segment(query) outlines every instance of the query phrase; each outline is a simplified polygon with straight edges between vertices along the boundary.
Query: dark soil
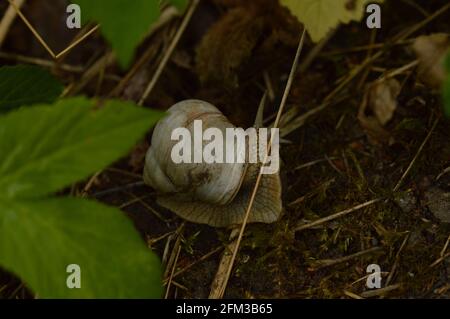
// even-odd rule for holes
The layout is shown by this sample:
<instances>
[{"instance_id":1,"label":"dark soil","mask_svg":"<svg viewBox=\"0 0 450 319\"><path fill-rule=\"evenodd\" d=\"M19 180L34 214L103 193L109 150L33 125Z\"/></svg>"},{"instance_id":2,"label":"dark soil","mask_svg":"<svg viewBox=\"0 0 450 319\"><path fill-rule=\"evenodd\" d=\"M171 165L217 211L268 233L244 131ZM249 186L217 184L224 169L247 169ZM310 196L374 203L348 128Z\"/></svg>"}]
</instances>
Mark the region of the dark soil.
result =
<instances>
[{"instance_id":1,"label":"dark soil","mask_svg":"<svg viewBox=\"0 0 450 319\"><path fill-rule=\"evenodd\" d=\"M444 117L440 92L429 88L420 81L413 67L395 77L402 85L394 118L382 127L383 134L364 125L358 118L358 112L366 94L368 85L385 73L402 67L417 59L411 48L412 38L438 32L450 33L450 10L427 23L404 41L392 41L396 35L423 21L446 4L446 0L386 0L383 10L383 28L375 32L367 29L364 22L341 26L304 72L297 73L285 112L301 115L319 106L344 78L366 59L381 50L383 54L365 67L354 79L335 94L329 106L309 118L285 137L289 142L281 146L283 186L283 217L272 225L248 224L225 296L229 298L349 298L366 292L366 267L377 263L385 274L383 282L393 289L382 296L389 298L450 298L450 260L448 256L436 264L450 233L450 226L436 217L427 205L426 194L431 187L444 187L446 174L437 183L436 179L450 164L450 121ZM201 4L145 106L165 110L177 101L192 98L203 99L217 106L238 126L247 127L252 125L259 102L270 80L274 95L266 110L266 118L271 119L278 109L295 53L302 27L276 0L241 1L237 0L204 0ZM190 267L174 278L168 295L172 298L207 298L231 230L187 223L156 204L154 191L144 185L106 193L102 192L140 181L144 155L150 141L151 131L146 139L131 154L100 174L89 191L89 196L123 209L149 244L169 267L165 274L167 279L174 266L176 271ZM126 73L114 65L108 66L102 79L96 76L81 87L78 93L91 96L124 98L137 101L153 74L180 22L177 18L165 25L143 43L137 54L137 60L147 53L147 60L121 89L114 89ZM55 32L56 16L64 12L65 0L33 0L22 9L55 48L64 47L74 35L69 32ZM50 59L20 20L16 21L2 50L11 54ZM60 63L82 66L84 70L105 54L107 47L98 33L70 53ZM10 275L0 273L0 298L30 298L24 286ZM377 198L383 200L330 222L296 232L297 227ZM52 70L66 85L82 83L83 73L66 72L57 65ZM86 183L82 183L67 191L75 195L81 195ZM314 45L308 38L301 58L307 57ZM177 242L182 248L175 266L170 260L176 253ZM379 248L346 260L341 258L375 247ZM17 64L17 58L1 59L2 64ZM411 169L394 192L395 187L412 162ZM293 119L288 119L283 125L289 126ZM418 152L430 132L430 138ZM3 13L6 1L0 7Z\"/></svg>"}]
</instances>

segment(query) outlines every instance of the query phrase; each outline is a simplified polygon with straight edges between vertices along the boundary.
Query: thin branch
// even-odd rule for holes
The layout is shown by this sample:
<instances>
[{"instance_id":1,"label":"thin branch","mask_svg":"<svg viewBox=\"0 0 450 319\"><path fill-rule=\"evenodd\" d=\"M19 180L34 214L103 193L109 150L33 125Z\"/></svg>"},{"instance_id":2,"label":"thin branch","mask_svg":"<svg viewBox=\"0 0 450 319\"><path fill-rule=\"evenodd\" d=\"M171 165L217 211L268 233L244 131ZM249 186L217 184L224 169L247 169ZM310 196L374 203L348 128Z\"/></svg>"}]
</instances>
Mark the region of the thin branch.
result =
<instances>
[{"instance_id":1,"label":"thin branch","mask_svg":"<svg viewBox=\"0 0 450 319\"><path fill-rule=\"evenodd\" d=\"M353 299L364 299L364 298L352 292L345 290L344 289L344 294Z\"/></svg>"},{"instance_id":2,"label":"thin branch","mask_svg":"<svg viewBox=\"0 0 450 319\"><path fill-rule=\"evenodd\" d=\"M319 219L315 221L298 227L294 229L294 232L296 232L315 227L316 226L326 223L330 221L344 216L359 210L363 208L367 207L382 201L382 200L383 199L379 198L378 199L374 199L364 203L342 211L332 215Z\"/></svg>"},{"instance_id":3,"label":"thin branch","mask_svg":"<svg viewBox=\"0 0 450 319\"><path fill-rule=\"evenodd\" d=\"M382 247L373 247L350 255L335 259L330 259L318 260L313 263L313 268L321 268L333 266L337 264L343 263L348 261L362 256L368 254L382 250Z\"/></svg>"},{"instance_id":4,"label":"thin branch","mask_svg":"<svg viewBox=\"0 0 450 319\"><path fill-rule=\"evenodd\" d=\"M152 79L146 88L138 104L143 105L153 89L160 77L162 73L178 43L193 15L199 3L199 0L193 0L189 8L186 13L184 18L168 49L160 63Z\"/></svg>"},{"instance_id":5,"label":"thin branch","mask_svg":"<svg viewBox=\"0 0 450 319\"><path fill-rule=\"evenodd\" d=\"M145 186L145 183L142 181L137 181L139 182L134 182L129 184L123 185L116 187L97 192L91 195L93 197L99 197L125 191L136 187ZM97 177L97 175L94 176Z\"/></svg>"},{"instance_id":6,"label":"thin branch","mask_svg":"<svg viewBox=\"0 0 450 319\"><path fill-rule=\"evenodd\" d=\"M73 65L57 63L51 60L42 59L18 54L0 51L0 58L4 59L13 60L16 62L23 63L39 65L39 66L47 68L53 68L57 67L61 70L67 72L77 73L81 73L85 70L83 66L73 66Z\"/></svg>"},{"instance_id":7,"label":"thin branch","mask_svg":"<svg viewBox=\"0 0 450 319\"><path fill-rule=\"evenodd\" d=\"M101 25L97 25L94 27L85 34L71 44L65 49L55 56L55 59L58 59L70 51L80 43L82 42L92 34L98 30L100 26Z\"/></svg>"},{"instance_id":8,"label":"thin branch","mask_svg":"<svg viewBox=\"0 0 450 319\"><path fill-rule=\"evenodd\" d=\"M262 167L257 178L256 183L251 196L250 201L245 214L243 221L231 259L224 279L223 284L219 289L219 298L223 298L239 248L250 214L262 176ZM292 86L297 69L300 57L303 47L306 29L304 29L300 39L297 51L286 86L285 90L277 115L274 125L274 129L278 127L284 108ZM266 163L272 146L273 142L274 135L272 135L268 146L268 151L265 156L263 163Z\"/></svg>"},{"instance_id":9,"label":"thin branch","mask_svg":"<svg viewBox=\"0 0 450 319\"><path fill-rule=\"evenodd\" d=\"M14 9L25 24L35 37L50 55L54 58L56 58L56 56L52 49L49 47L45 41L36 30L29 21L23 14L20 9L15 3L13 0L8 0L10 4Z\"/></svg>"},{"instance_id":10,"label":"thin branch","mask_svg":"<svg viewBox=\"0 0 450 319\"><path fill-rule=\"evenodd\" d=\"M446 251L449 246L450 242L450 235L449 235L443 248L440 253L441 258L442 257L444 256Z\"/></svg>"},{"instance_id":11,"label":"thin branch","mask_svg":"<svg viewBox=\"0 0 450 319\"><path fill-rule=\"evenodd\" d=\"M450 257L450 253L446 253L448 254L444 255L438 259L429 266L429 268L432 268L438 265L448 258Z\"/></svg>"},{"instance_id":12,"label":"thin branch","mask_svg":"<svg viewBox=\"0 0 450 319\"><path fill-rule=\"evenodd\" d=\"M439 117L434 123L431 129L423 142L419 148L415 156L402 176L392 191L396 192L398 191L402 184L405 179L414 165L416 161L421 153L423 149L429 140L437 125L439 121Z\"/></svg>"},{"instance_id":13,"label":"thin branch","mask_svg":"<svg viewBox=\"0 0 450 319\"><path fill-rule=\"evenodd\" d=\"M14 21L17 15L17 10L10 4L7 10L4 15L0 24L0 48L4 42L12 24ZM15 4L17 8L21 8L25 2L25 0L15 0Z\"/></svg>"},{"instance_id":14,"label":"thin branch","mask_svg":"<svg viewBox=\"0 0 450 319\"><path fill-rule=\"evenodd\" d=\"M165 299L168 299L168 294L169 296L170 289L172 282L172 281L176 267L179 257L181 250L181 246L179 246L178 249L173 265L170 276L168 280L167 287L165 295Z\"/></svg>"},{"instance_id":15,"label":"thin branch","mask_svg":"<svg viewBox=\"0 0 450 319\"><path fill-rule=\"evenodd\" d=\"M75 41L65 49L58 54L55 54L54 52L46 42L37 31L26 17L21 11L19 6L20 2L16 3L16 2L12 0L8 0L10 6L15 10L17 14L22 20L35 37L49 54L55 59L57 59L67 53L93 33L99 28L99 24L85 34L84 36L79 39Z\"/></svg>"},{"instance_id":16,"label":"thin branch","mask_svg":"<svg viewBox=\"0 0 450 319\"><path fill-rule=\"evenodd\" d=\"M221 246L220 246L215 249L204 255L197 260L196 260L183 268L177 271L173 274L173 278L174 278L180 275L199 263L207 259L223 249L225 247ZM166 284L166 282L163 283Z\"/></svg>"},{"instance_id":17,"label":"thin branch","mask_svg":"<svg viewBox=\"0 0 450 319\"><path fill-rule=\"evenodd\" d=\"M386 281L386 286L389 285L392 280L397 268L400 261L401 252L402 252L407 243L410 236L409 232L405 237L396 255L394 263L392 268L390 272Z\"/></svg>"},{"instance_id":18,"label":"thin branch","mask_svg":"<svg viewBox=\"0 0 450 319\"><path fill-rule=\"evenodd\" d=\"M383 288L372 290L366 291L362 293L361 294L360 296L364 298L368 298L372 297L381 296L387 293L397 289L401 287L400 283L395 285L387 286Z\"/></svg>"}]
</instances>

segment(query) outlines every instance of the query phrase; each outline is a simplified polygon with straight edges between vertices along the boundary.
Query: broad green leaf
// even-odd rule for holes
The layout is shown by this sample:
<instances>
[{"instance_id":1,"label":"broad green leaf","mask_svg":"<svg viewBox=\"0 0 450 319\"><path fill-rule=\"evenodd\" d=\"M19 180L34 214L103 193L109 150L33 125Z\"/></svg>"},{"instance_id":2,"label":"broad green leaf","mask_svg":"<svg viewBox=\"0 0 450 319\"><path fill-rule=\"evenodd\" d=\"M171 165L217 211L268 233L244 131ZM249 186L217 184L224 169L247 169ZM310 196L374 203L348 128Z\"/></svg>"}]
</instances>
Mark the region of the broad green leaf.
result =
<instances>
[{"instance_id":1,"label":"broad green leaf","mask_svg":"<svg viewBox=\"0 0 450 319\"><path fill-rule=\"evenodd\" d=\"M282 4L289 8L292 13L305 25L313 41L316 42L320 41L331 29L336 27L340 23L348 23L353 20L359 21L363 16L366 7L369 3L382 2L382 0L375 1L371 0L281 0Z\"/></svg>"},{"instance_id":2,"label":"broad green leaf","mask_svg":"<svg viewBox=\"0 0 450 319\"><path fill-rule=\"evenodd\" d=\"M132 147L159 118L159 113L135 106L131 103L115 101L106 102L104 106L95 108L92 101L82 98L76 98L60 101L53 105L43 105L26 108L11 112L0 118L0 197L17 198L37 198L57 191L87 177L109 165L120 157L126 154Z\"/></svg>"},{"instance_id":3,"label":"broad green leaf","mask_svg":"<svg viewBox=\"0 0 450 319\"><path fill-rule=\"evenodd\" d=\"M133 227L132 222L117 209L86 200L70 198L15 202L2 198L0 202L0 266L16 274L41 298L160 298L162 288L159 263L157 258L146 246ZM73 264L79 265L81 272L81 289L69 289L66 284L68 276L67 267Z\"/></svg>"},{"instance_id":4,"label":"broad green leaf","mask_svg":"<svg viewBox=\"0 0 450 319\"><path fill-rule=\"evenodd\" d=\"M450 117L450 52L447 56L445 63L445 67L447 74L446 80L445 81L443 85L443 92L444 104L445 112L448 117Z\"/></svg>"},{"instance_id":5,"label":"broad green leaf","mask_svg":"<svg viewBox=\"0 0 450 319\"><path fill-rule=\"evenodd\" d=\"M16 66L4 66L0 68L0 113L2 113L21 106L39 103L50 103L56 100L62 92L63 88L62 84L57 81L50 73L45 70L35 66L20 65Z\"/></svg>"},{"instance_id":6,"label":"broad green leaf","mask_svg":"<svg viewBox=\"0 0 450 319\"><path fill-rule=\"evenodd\" d=\"M175 6L181 11L179 12L183 12L186 8L188 4L188 0L171 0L171 3Z\"/></svg>"},{"instance_id":7,"label":"broad green leaf","mask_svg":"<svg viewBox=\"0 0 450 319\"><path fill-rule=\"evenodd\" d=\"M155 22L159 15L159 1L154 0L73 0L71 1L81 6L82 20L92 20L98 22L105 37L110 43L115 51L119 61L123 67L127 67L133 58L134 50L143 38L153 22Z\"/></svg>"}]
</instances>

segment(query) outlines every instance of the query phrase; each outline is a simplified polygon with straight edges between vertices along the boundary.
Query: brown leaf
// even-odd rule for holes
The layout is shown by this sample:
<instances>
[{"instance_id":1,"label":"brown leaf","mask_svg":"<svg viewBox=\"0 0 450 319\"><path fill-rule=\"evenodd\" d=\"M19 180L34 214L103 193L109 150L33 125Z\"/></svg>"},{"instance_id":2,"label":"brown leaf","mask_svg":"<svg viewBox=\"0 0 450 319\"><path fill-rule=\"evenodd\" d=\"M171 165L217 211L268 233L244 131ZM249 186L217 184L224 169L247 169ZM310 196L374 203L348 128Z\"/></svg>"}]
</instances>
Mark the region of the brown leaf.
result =
<instances>
[{"instance_id":1,"label":"brown leaf","mask_svg":"<svg viewBox=\"0 0 450 319\"><path fill-rule=\"evenodd\" d=\"M362 127L363 127L370 141L375 144L388 144L391 142L390 139L391 137L388 131L385 130L380 124L377 119L372 116L360 115L358 118Z\"/></svg>"},{"instance_id":2,"label":"brown leaf","mask_svg":"<svg viewBox=\"0 0 450 319\"><path fill-rule=\"evenodd\" d=\"M376 82L371 88L370 93L370 99L369 104L371 109L375 115L381 125L386 125L392 118L395 111L397 107L397 98L400 92L401 85L397 80L393 79L388 79L380 82Z\"/></svg>"},{"instance_id":3,"label":"brown leaf","mask_svg":"<svg viewBox=\"0 0 450 319\"><path fill-rule=\"evenodd\" d=\"M278 55L286 48L296 47L298 43L300 25L296 19L290 16L289 11L285 8L280 6L277 0L262 0L242 1L222 0L230 7L216 23L208 30L197 48L196 61L196 71L202 83L211 85L234 89L247 79L262 71L268 65L272 66ZM268 51L273 54L259 54Z\"/></svg>"},{"instance_id":4,"label":"brown leaf","mask_svg":"<svg viewBox=\"0 0 450 319\"><path fill-rule=\"evenodd\" d=\"M444 61L450 45L450 39L449 34L437 33L427 36L421 36L416 39L413 44L413 49L419 59L419 78L426 84L435 88L440 88L445 79L446 75L444 67Z\"/></svg>"},{"instance_id":5,"label":"brown leaf","mask_svg":"<svg viewBox=\"0 0 450 319\"><path fill-rule=\"evenodd\" d=\"M362 128L363 128L371 143L377 144L381 143L382 144L389 144L391 137L388 131L383 128L379 121L375 116L366 114L369 102L370 92L366 92L362 103L359 109L358 114L358 119Z\"/></svg>"},{"instance_id":6,"label":"brown leaf","mask_svg":"<svg viewBox=\"0 0 450 319\"><path fill-rule=\"evenodd\" d=\"M208 31L197 50L197 71L202 82L223 82L226 86L235 87L238 85L238 68L249 58L259 39L262 34L263 28L262 19L254 15L250 12L242 8L237 8L231 10Z\"/></svg>"}]
</instances>

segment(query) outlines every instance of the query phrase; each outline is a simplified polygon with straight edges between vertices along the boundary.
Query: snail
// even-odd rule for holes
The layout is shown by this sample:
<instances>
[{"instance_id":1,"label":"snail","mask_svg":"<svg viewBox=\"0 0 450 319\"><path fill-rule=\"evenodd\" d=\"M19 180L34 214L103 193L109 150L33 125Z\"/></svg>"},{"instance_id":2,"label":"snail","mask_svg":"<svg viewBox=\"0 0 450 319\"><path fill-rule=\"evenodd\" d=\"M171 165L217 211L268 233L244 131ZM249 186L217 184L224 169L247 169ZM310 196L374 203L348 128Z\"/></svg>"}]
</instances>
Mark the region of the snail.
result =
<instances>
[{"instance_id":1,"label":"snail","mask_svg":"<svg viewBox=\"0 0 450 319\"><path fill-rule=\"evenodd\" d=\"M214 128L224 132L227 128L236 128L216 107L209 103L199 100L186 100L173 105L167 112L167 116L158 122L154 130L150 147L147 151L143 176L145 183L157 191L157 203L173 212L184 219L194 223L205 224L215 227L225 227L242 224L262 163L248 162L248 153L242 162L209 163L203 162L178 162L173 160L172 151L179 141L173 140L172 134L176 128L184 128L190 132L194 131L195 122L201 121L203 133L209 128ZM278 220L282 211L281 196L281 183L279 174L277 169L276 173L262 175L249 218L248 223L271 223ZM205 146L205 140L200 145L190 138L184 142L192 148L192 154L195 158L195 151L194 146ZM248 151L251 147L246 139Z\"/></svg>"}]
</instances>

